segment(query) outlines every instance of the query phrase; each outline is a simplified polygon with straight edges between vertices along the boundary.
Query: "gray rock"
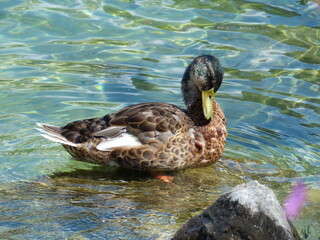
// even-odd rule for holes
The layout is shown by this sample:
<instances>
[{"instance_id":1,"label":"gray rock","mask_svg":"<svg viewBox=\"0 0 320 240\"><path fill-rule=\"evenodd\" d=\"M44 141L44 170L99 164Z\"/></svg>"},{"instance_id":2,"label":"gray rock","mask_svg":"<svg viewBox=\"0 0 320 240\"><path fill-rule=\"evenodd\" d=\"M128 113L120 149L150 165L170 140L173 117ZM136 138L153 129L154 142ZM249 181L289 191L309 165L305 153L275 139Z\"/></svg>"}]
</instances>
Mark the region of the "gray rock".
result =
<instances>
[{"instance_id":1,"label":"gray rock","mask_svg":"<svg viewBox=\"0 0 320 240\"><path fill-rule=\"evenodd\" d=\"M251 182L237 186L230 192L223 195L200 215L193 217L174 234L173 240L209 240L213 239L222 240L226 239L231 240L245 239L270 240L293 240L300 239L296 230L288 220L273 191L265 186L260 184L256 180Z\"/></svg>"}]
</instances>

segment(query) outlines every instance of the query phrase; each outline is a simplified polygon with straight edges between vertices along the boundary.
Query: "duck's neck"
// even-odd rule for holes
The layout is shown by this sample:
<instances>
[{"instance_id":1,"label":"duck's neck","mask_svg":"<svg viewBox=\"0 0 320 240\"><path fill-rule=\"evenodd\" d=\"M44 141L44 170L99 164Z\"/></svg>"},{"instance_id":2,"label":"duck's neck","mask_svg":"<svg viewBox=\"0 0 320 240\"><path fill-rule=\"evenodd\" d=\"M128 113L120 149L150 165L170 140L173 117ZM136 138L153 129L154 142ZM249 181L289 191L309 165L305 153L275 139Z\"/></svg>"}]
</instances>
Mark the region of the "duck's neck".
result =
<instances>
[{"instance_id":1,"label":"duck's neck","mask_svg":"<svg viewBox=\"0 0 320 240\"><path fill-rule=\"evenodd\" d=\"M196 126L202 126L207 125L210 121L211 120L207 120L204 116L202 105L202 102L200 98L199 100L195 101L187 107L187 113L193 121ZM214 106L214 110L215 108L215 102L213 102Z\"/></svg>"}]
</instances>

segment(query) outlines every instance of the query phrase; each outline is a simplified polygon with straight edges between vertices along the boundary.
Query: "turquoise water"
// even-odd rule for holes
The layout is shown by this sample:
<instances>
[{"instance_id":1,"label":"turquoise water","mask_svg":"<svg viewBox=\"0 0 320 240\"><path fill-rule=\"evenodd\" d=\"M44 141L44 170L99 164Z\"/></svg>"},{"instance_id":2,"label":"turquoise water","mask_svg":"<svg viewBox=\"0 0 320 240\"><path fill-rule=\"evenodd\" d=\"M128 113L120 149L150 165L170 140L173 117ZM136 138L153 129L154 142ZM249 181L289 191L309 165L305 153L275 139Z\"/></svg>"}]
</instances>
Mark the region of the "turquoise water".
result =
<instances>
[{"instance_id":1,"label":"turquoise water","mask_svg":"<svg viewBox=\"0 0 320 240\"><path fill-rule=\"evenodd\" d=\"M316 1L267 0L243 1L165 1L42 0L1 0L0 5L0 92L0 185L0 239L168 239L190 217L199 213L222 194L238 184L253 179L265 184L274 190L281 202L288 193L293 183L304 181L310 190L309 200L299 218L293 222L304 239L315 239L320 236L320 123L319 77L320 49L320 8ZM225 69L225 79L216 98L227 116L229 136L223 158L216 164L206 168L186 170L175 174L175 185L166 184L152 178L148 175L119 169L111 169L75 161L57 144L41 138L35 128L35 121L61 125L79 119L105 115L130 104L149 101L164 101L183 106L180 90L180 79L187 64L199 54L212 54L219 57Z\"/></svg>"}]
</instances>

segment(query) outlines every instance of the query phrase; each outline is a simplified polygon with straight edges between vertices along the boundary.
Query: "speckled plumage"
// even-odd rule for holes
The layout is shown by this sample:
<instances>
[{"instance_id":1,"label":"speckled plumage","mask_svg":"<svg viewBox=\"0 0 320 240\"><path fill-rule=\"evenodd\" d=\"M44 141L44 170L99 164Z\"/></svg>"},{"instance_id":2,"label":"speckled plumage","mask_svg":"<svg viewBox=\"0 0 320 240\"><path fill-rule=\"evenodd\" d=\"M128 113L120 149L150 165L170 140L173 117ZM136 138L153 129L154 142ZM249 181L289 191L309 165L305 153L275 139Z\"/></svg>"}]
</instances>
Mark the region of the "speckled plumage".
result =
<instances>
[{"instance_id":1,"label":"speckled plumage","mask_svg":"<svg viewBox=\"0 0 320 240\"><path fill-rule=\"evenodd\" d=\"M219 105L212 98L211 102L213 106L213 117L207 121L202 108L201 91L213 88L215 94L222 82L223 71L217 58L207 55L196 58L187 68L182 80L182 90L188 110L183 110L171 104L163 103L142 103L129 106L115 113L107 115L101 118L94 118L73 122L63 127L58 127L45 124L37 124L42 127L43 136L53 141L60 142L75 159L82 161L107 165L114 165L127 168L145 171L168 171L196 167L207 166L217 161L221 156L223 152L227 134L225 117ZM109 143L116 144L116 147L108 147Z\"/></svg>"}]
</instances>

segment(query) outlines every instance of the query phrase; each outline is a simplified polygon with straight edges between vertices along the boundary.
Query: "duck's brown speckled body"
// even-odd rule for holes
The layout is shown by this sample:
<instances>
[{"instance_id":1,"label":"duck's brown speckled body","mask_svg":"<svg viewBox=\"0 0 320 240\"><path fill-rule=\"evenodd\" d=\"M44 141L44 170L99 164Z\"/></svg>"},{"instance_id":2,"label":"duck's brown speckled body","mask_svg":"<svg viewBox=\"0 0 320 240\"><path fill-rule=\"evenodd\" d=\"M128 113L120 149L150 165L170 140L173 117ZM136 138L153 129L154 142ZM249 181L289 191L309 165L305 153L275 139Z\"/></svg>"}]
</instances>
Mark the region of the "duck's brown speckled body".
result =
<instances>
[{"instance_id":1,"label":"duck's brown speckled body","mask_svg":"<svg viewBox=\"0 0 320 240\"><path fill-rule=\"evenodd\" d=\"M45 133L44 137L62 144L75 159L82 161L107 165L114 165L126 168L147 171L168 171L196 167L207 166L217 161L221 156L223 152L227 134L225 117L218 103L212 100L222 81L223 71L218 60L214 56L205 55L198 57L188 66L182 80L182 90L187 110L183 110L171 104L163 103L143 103L129 106L116 113L107 115L101 118L94 118L73 122L63 127L58 127L45 124L37 124L43 128L39 130Z\"/></svg>"}]
</instances>

